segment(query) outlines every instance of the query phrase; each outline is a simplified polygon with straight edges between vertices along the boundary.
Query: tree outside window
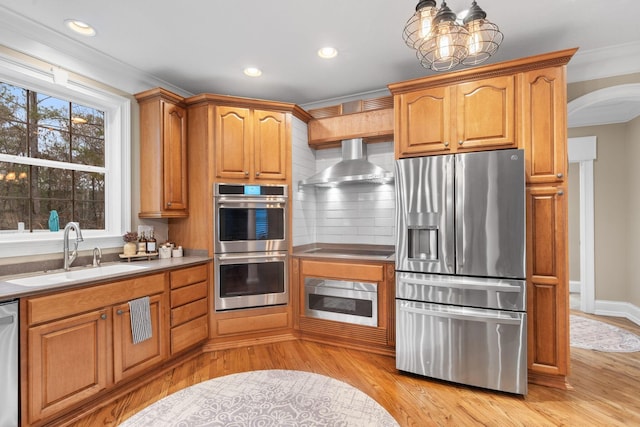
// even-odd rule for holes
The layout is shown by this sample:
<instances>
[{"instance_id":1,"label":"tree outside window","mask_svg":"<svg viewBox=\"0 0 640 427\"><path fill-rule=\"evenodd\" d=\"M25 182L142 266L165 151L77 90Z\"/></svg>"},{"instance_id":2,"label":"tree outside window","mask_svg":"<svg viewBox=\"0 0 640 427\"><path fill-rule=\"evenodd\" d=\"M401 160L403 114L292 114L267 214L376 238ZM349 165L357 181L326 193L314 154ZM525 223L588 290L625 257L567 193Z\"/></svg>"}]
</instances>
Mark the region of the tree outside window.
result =
<instances>
[{"instance_id":1,"label":"tree outside window","mask_svg":"<svg viewBox=\"0 0 640 427\"><path fill-rule=\"evenodd\" d=\"M16 230L18 222L24 222L26 231L47 230L50 211L57 210L61 224L71 221L78 221L84 229L101 230L105 228L105 141L104 112L96 109L9 84L0 82L0 230Z\"/></svg>"}]
</instances>

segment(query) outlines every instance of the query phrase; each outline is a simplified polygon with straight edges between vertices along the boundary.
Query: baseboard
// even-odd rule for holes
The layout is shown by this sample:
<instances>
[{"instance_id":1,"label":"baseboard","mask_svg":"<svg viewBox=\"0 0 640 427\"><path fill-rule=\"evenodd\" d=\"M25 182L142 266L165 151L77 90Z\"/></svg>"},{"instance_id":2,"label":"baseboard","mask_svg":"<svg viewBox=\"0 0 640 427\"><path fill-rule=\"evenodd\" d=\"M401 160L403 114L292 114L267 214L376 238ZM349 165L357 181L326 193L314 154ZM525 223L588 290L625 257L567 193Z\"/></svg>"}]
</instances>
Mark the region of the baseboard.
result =
<instances>
[{"instance_id":1,"label":"baseboard","mask_svg":"<svg viewBox=\"0 0 640 427\"><path fill-rule=\"evenodd\" d=\"M580 293L581 291L581 282L579 281L571 281L569 282L570 288L570 293Z\"/></svg>"},{"instance_id":2,"label":"baseboard","mask_svg":"<svg viewBox=\"0 0 640 427\"><path fill-rule=\"evenodd\" d=\"M623 302L600 300L595 300L595 314L599 315L625 318L633 322L638 325L640 325L640 308L628 302Z\"/></svg>"}]
</instances>

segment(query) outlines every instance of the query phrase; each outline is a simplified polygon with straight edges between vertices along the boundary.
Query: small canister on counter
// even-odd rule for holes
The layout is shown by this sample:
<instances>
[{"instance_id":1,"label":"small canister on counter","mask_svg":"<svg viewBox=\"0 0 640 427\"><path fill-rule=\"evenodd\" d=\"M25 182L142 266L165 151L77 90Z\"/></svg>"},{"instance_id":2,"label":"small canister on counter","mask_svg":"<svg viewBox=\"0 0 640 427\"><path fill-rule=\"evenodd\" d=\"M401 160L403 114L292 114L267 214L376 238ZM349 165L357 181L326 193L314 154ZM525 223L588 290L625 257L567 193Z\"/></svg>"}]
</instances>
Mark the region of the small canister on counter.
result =
<instances>
[{"instance_id":1,"label":"small canister on counter","mask_svg":"<svg viewBox=\"0 0 640 427\"><path fill-rule=\"evenodd\" d=\"M162 245L164 246L162 246L159 247L159 257L160 259L164 259L171 258L172 254L172 250L171 247Z\"/></svg>"},{"instance_id":2,"label":"small canister on counter","mask_svg":"<svg viewBox=\"0 0 640 427\"><path fill-rule=\"evenodd\" d=\"M178 246L178 247L173 249L172 252L172 256L175 257L182 257L183 255L183 251L182 246Z\"/></svg>"}]
</instances>

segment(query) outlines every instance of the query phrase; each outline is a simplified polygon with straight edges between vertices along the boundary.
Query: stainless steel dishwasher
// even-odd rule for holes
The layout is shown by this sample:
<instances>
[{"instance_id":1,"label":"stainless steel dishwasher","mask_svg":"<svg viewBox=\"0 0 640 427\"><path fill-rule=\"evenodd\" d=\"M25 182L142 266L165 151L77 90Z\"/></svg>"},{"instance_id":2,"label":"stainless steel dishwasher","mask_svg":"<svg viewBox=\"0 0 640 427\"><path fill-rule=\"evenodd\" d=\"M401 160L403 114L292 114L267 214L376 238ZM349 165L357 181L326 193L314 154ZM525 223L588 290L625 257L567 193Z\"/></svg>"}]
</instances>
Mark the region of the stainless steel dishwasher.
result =
<instances>
[{"instance_id":1,"label":"stainless steel dishwasher","mask_svg":"<svg viewBox=\"0 0 640 427\"><path fill-rule=\"evenodd\" d=\"M19 334L18 301L14 301L0 302L0 427L18 427L18 422L18 338Z\"/></svg>"}]
</instances>

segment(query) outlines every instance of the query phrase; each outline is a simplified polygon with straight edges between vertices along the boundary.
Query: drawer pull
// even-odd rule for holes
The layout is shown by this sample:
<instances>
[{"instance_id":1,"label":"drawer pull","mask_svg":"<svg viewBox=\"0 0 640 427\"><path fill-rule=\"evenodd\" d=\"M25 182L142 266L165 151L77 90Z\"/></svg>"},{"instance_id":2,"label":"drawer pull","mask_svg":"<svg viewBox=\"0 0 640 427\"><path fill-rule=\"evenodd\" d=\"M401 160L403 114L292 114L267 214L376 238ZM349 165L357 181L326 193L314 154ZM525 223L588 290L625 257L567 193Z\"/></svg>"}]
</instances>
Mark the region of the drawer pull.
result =
<instances>
[{"instance_id":1,"label":"drawer pull","mask_svg":"<svg viewBox=\"0 0 640 427\"><path fill-rule=\"evenodd\" d=\"M118 309L116 313L118 314L116 315L121 315L125 312L122 311L124 310Z\"/></svg>"},{"instance_id":2,"label":"drawer pull","mask_svg":"<svg viewBox=\"0 0 640 427\"><path fill-rule=\"evenodd\" d=\"M562 179L564 175L562 174L564 173L558 173L557 176L557 178Z\"/></svg>"},{"instance_id":3,"label":"drawer pull","mask_svg":"<svg viewBox=\"0 0 640 427\"><path fill-rule=\"evenodd\" d=\"M102 320L106 320L107 318L107 314L103 313L103 315L102 313L100 317Z\"/></svg>"}]
</instances>

